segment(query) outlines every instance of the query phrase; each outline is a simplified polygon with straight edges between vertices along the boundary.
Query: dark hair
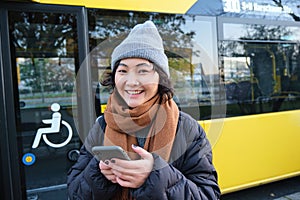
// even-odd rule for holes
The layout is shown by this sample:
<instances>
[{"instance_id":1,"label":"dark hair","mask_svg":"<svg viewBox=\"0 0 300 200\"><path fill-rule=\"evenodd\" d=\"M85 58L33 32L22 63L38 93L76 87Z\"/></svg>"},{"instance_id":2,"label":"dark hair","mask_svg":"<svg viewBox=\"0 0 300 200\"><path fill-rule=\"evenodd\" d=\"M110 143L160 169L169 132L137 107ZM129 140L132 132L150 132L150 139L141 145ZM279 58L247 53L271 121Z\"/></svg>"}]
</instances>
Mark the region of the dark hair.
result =
<instances>
[{"instance_id":1,"label":"dark hair","mask_svg":"<svg viewBox=\"0 0 300 200\"><path fill-rule=\"evenodd\" d=\"M166 73L159 67L154 63L153 62L154 69L159 75L159 82L158 89L158 93L160 97L160 104L164 99L167 100L173 98L174 93L174 89L171 81L168 77ZM103 78L100 83L104 86L106 86L110 89L111 93L115 87L115 77L116 71L120 62L121 61L117 61L112 71L111 70L107 70L104 74Z\"/></svg>"}]
</instances>

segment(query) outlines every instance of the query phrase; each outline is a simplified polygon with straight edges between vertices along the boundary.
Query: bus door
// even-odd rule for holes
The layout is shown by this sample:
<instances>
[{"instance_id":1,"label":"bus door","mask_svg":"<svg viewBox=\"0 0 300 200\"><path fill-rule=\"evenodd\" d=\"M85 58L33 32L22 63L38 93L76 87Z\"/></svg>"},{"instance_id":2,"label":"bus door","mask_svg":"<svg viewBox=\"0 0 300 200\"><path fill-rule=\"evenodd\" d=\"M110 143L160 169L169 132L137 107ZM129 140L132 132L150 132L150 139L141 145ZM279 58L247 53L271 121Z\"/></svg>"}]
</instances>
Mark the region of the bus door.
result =
<instances>
[{"instance_id":1,"label":"bus door","mask_svg":"<svg viewBox=\"0 0 300 200\"><path fill-rule=\"evenodd\" d=\"M78 21L82 19L81 8L76 8L39 5L31 9L27 8L25 3L25 7L19 6L7 10L11 59L11 70L13 75L15 108L16 128L16 136L22 183L23 192L27 199L67 199L66 180L68 170L77 160L82 142L78 136L78 127L74 121L77 116L74 108L80 107L77 98L76 74L83 60L86 49L84 44L86 39L80 35L85 28L78 27L85 24Z\"/></svg>"}]
</instances>

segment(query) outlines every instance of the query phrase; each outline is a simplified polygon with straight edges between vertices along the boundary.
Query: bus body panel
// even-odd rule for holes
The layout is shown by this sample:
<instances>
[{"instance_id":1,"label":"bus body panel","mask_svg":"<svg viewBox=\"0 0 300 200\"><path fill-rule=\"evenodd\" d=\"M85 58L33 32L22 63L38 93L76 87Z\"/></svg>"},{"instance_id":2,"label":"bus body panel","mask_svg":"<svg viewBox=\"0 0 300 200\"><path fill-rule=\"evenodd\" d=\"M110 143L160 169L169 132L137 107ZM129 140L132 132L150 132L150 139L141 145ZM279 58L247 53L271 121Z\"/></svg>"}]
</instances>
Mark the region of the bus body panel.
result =
<instances>
[{"instance_id":1,"label":"bus body panel","mask_svg":"<svg viewBox=\"0 0 300 200\"><path fill-rule=\"evenodd\" d=\"M214 163L219 175L219 183L223 193L231 192L294 176L300 175L300 158L299 154L300 130L300 110L293 111L289 111L273 113L255 115L227 118L224 121L222 132L218 140L213 148ZM201 122L205 128L210 140L209 130L214 120L210 120Z\"/></svg>"},{"instance_id":2,"label":"bus body panel","mask_svg":"<svg viewBox=\"0 0 300 200\"><path fill-rule=\"evenodd\" d=\"M84 6L90 8L114 9L119 10L129 10L140 11L155 12L172 13L183 14L187 12L197 0L188 0L184 1L178 0L172 0L162 1L158 0L146 1L141 2L140 0L130 0L132 1L124 0L99 1L83 0L76 0L72 1L62 0L34 0L37 2L45 4L54 4L71 5Z\"/></svg>"}]
</instances>

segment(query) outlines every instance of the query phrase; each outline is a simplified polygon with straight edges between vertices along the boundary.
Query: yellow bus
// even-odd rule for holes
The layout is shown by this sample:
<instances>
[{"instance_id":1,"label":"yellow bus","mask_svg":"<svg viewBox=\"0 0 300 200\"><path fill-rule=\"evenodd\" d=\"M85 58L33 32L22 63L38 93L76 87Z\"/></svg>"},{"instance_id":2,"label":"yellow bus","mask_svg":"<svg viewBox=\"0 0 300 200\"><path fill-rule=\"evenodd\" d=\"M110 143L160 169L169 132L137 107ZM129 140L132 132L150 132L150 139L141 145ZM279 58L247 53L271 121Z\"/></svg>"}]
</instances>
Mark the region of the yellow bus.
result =
<instances>
[{"instance_id":1,"label":"yellow bus","mask_svg":"<svg viewBox=\"0 0 300 200\"><path fill-rule=\"evenodd\" d=\"M213 161L218 173L220 186L223 194L291 177L300 175L300 151L298 147L300 139L300 5L297 0L278 1L254 0L164 0L122 0L106 1L78 0L52 0L10 1L0 2L0 75L1 111L0 115L1 161L1 199L67 199L66 184L67 171L76 161L83 140L97 117L103 113L110 92L99 84L104 72L109 69L110 53L113 48L135 24L150 20L156 24L162 36L171 69L170 73L175 89L175 98L180 109L188 113L200 122L205 130L213 148ZM37 131L47 126L43 120L51 119L55 105L61 114L62 120L60 133L48 135L40 140L37 148L33 144Z\"/></svg>"}]
</instances>

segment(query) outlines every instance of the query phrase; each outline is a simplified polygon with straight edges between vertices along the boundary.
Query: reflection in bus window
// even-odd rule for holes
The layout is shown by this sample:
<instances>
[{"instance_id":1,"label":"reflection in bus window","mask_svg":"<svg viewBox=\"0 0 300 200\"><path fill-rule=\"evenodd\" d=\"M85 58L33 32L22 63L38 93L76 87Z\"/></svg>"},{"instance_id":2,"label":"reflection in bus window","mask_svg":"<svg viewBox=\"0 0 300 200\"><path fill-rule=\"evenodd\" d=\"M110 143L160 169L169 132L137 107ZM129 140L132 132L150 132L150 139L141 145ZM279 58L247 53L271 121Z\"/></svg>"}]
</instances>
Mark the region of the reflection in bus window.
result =
<instances>
[{"instance_id":1,"label":"reflection in bus window","mask_svg":"<svg viewBox=\"0 0 300 200\"><path fill-rule=\"evenodd\" d=\"M229 116L287 110L300 109L300 66L299 43L300 39L299 35L300 27L280 27L260 25L239 25L225 24L224 26L243 28L241 32L235 29L236 37L232 38L229 33L229 28L227 27L224 36L225 40L220 42L220 53L222 57L222 62L223 80L226 85L227 105L227 110Z\"/></svg>"},{"instance_id":2,"label":"reflection in bus window","mask_svg":"<svg viewBox=\"0 0 300 200\"><path fill-rule=\"evenodd\" d=\"M75 81L75 77L74 75L75 71L74 58L62 58L58 57L50 58L27 58L17 57L17 68L19 76L19 85L18 85L20 96L20 100L26 104L22 108L48 107L51 102L55 99L61 104L59 105L70 106L71 104L71 98L74 86Z\"/></svg>"},{"instance_id":3,"label":"reflection in bus window","mask_svg":"<svg viewBox=\"0 0 300 200\"><path fill-rule=\"evenodd\" d=\"M103 112L110 92L107 88L103 87L99 84L105 70L110 70L110 54L114 47L121 39L135 24L144 22L149 19L155 22L162 36L166 53L169 59L170 73L175 90L175 98L181 109L190 114L197 119L206 119L211 118L211 108L212 102L215 102L217 97L213 93L218 90L216 84L219 79L217 67L215 64L217 55L214 46L216 38L215 35L214 22L213 18L206 17L150 13L124 12L102 11L90 9L89 12L90 25L89 30L92 70L94 70L93 76L94 88L96 92L96 113L99 115Z\"/></svg>"}]
</instances>

